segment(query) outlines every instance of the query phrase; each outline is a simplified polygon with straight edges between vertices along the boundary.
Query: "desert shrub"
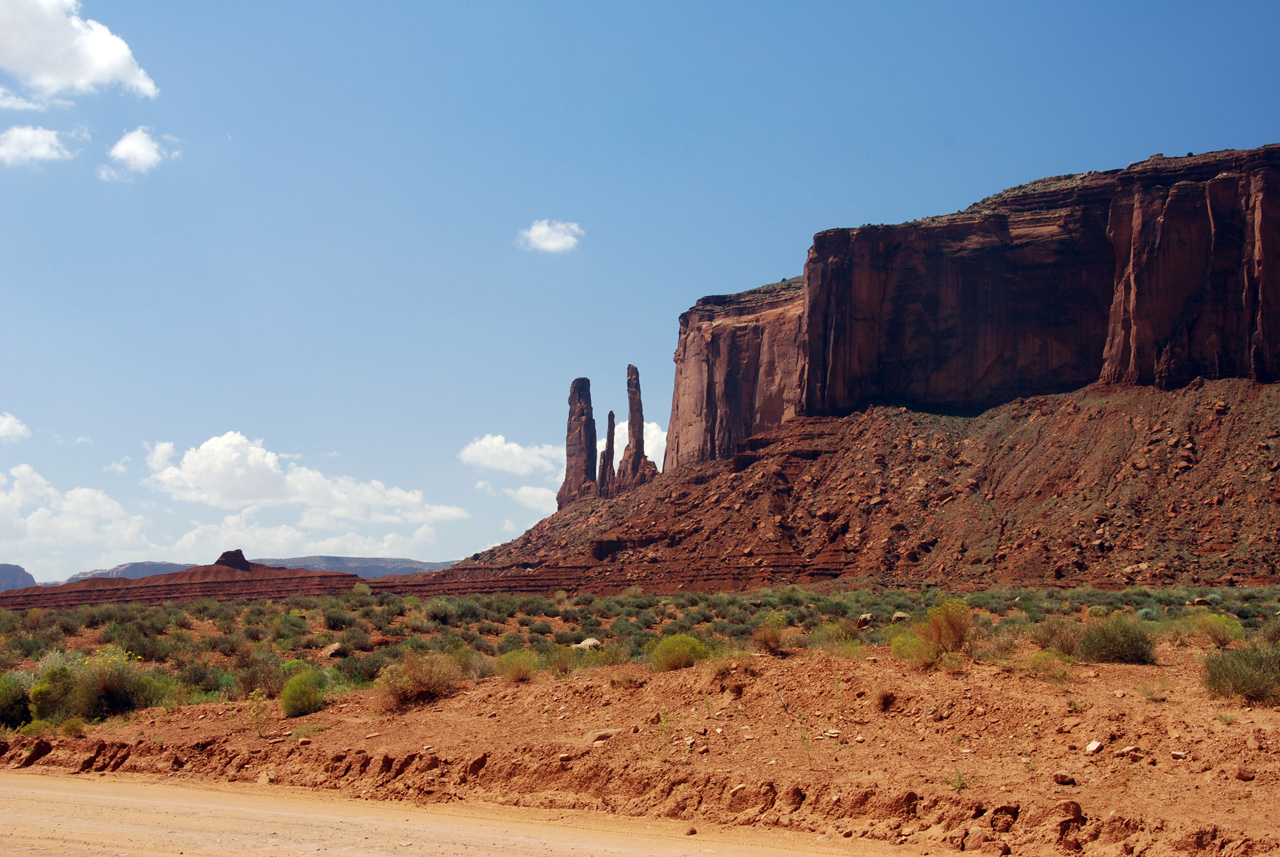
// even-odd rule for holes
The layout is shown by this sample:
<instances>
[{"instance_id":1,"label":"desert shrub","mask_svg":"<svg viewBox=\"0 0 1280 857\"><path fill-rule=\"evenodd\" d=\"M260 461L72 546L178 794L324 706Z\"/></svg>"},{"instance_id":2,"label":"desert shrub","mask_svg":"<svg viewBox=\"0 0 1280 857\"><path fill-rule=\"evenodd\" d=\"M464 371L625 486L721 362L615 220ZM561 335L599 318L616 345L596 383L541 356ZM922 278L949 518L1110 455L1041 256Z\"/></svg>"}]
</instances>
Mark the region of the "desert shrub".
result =
<instances>
[{"instance_id":1,"label":"desert shrub","mask_svg":"<svg viewBox=\"0 0 1280 857\"><path fill-rule=\"evenodd\" d=\"M23 725L18 731L25 737L42 738L50 737L54 734L55 728L53 724L47 720L38 718Z\"/></svg>"},{"instance_id":2,"label":"desert shrub","mask_svg":"<svg viewBox=\"0 0 1280 857\"><path fill-rule=\"evenodd\" d=\"M1143 621L1158 621L1160 618L1160 613L1157 609L1149 607L1144 607L1137 610L1136 613L1137 618Z\"/></svg>"},{"instance_id":3,"label":"desert shrub","mask_svg":"<svg viewBox=\"0 0 1280 857\"><path fill-rule=\"evenodd\" d=\"M26 682L13 673L0 676L0 726L11 729L16 729L28 722L31 718L29 690Z\"/></svg>"},{"instance_id":4,"label":"desert shrub","mask_svg":"<svg viewBox=\"0 0 1280 857\"><path fill-rule=\"evenodd\" d=\"M407 651L398 662L388 664L380 671L375 684L381 699L382 706L388 710L401 710L413 704L428 702L454 695L462 678L462 674L456 662L445 654L434 652L422 655Z\"/></svg>"},{"instance_id":5,"label":"desert shrub","mask_svg":"<svg viewBox=\"0 0 1280 857\"><path fill-rule=\"evenodd\" d=\"M84 660L74 672L73 685L67 707L70 714L94 720L125 713L147 703L150 688L143 678L143 673L137 657L115 646L106 646Z\"/></svg>"},{"instance_id":6,"label":"desert shrub","mask_svg":"<svg viewBox=\"0 0 1280 857\"><path fill-rule=\"evenodd\" d=\"M1259 630L1259 637L1266 642L1274 645L1280 641L1280 617L1274 617L1263 624Z\"/></svg>"},{"instance_id":7,"label":"desert shrub","mask_svg":"<svg viewBox=\"0 0 1280 857\"><path fill-rule=\"evenodd\" d=\"M775 654L782 648L783 632L786 626L786 618L777 612L769 612L755 627L751 633L751 641L758 651L768 654Z\"/></svg>"},{"instance_id":8,"label":"desert shrub","mask_svg":"<svg viewBox=\"0 0 1280 857\"><path fill-rule=\"evenodd\" d=\"M70 717L62 723L62 732L69 737L78 738L84 737L85 733L85 721L79 717Z\"/></svg>"},{"instance_id":9,"label":"desert shrub","mask_svg":"<svg viewBox=\"0 0 1280 857\"><path fill-rule=\"evenodd\" d=\"M928 638L929 630L927 625L920 627L917 633L900 633L891 640L891 650L893 654L915 668L920 669L927 669L937 664L941 652Z\"/></svg>"},{"instance_id":10,"label":"desert shrub","mask_svg":"<svg viewBox=\"0 0 1280 857\"><path fill-rule=\"evenodd\" d=\"M1219 651L1208 656L1205 663L1204 685L1211 695L1218 697L1242 696L1247 702L1271 704L1280 701L1280 650L1273 646L1249 646L1240 649Z\"/></svg>"},{"instance_id":11,"label":"desert shrub","mask_svg":"<svg viewBox=\"0 0 1280 857\"><path fill-rule=\"evenodd\" d=\"M267 698L273 698L279 695L286 678L283 668L283 661L272 651L264 647L256 647L246 644L237 653L235 661L236 672L234 690L238 697L246 697L255 690L260 690Z\"/></svg>"},{"instance_id":12,"label":"desert shrub","mask_svg":"<svg viewBox=\"0 0 1280 857\"><path fill-rule=\"evenodd\" d=\"M42 670L30 688L31 712L34 720L48 720L57 717L65 706L74 688L74 676L70 665L58 665Z\"/></svg>"},{"instance_id":13,"label":"desert shrub","mask_svg":"<svg viewBox=\"0 0 1280 857\"><path fill-rule=\"evenodd\" d=\"M306 619L298 613L290 612L279 615L273 622L272 633L273 639L280 640L305 635L309 629Z\"/></svg>"},{"instance_id":14,"label":"desert shrub","mask_svg":"<svg viewBox=\"0 0 1280 857\"><path fill-rule=\"evenodd\" d=\"M578 665L580 650L564 645L556 645L549 649L544 656L548 670L554 675L562 677L572 672Z\"/></svg>"},{"instance_id":15,"label":"desert shrub","mask_svg":"<svg viewBox=\"0 0 1280 857\"><path fill-rule=\"evenodd\" d=\"M662 672L690 667L710 657L712 653L710 647L702 641L690 635L680 634L662 639L649 653L649 665L654 672Z\"/></svg>"},{"instance_id":16,"label":"desert shrub","mask_svg":"<svg viewBox=\"0 0 1280 857\"><path fill-rule=\"evenodd\" d=\"M978 660L990 661L1008 659L1017 649L1022 640L1026 637L1028 629L1024 622L1010 618L984 631L980 643L974 643L974 657Z\"/></svg>"},{"instance_id":17,"label":"desert shrub","mask_svg":"<svg viewBox=\"0 0 1280 857\"><path fill-rule=\"evenodd\" d=\"M226 685L230 683L229 675L222 670L202 660L191 660L181 666L176 675L179 681L191 688L204 692L214 692L225 689Z\"/></svg>"},{"instance_id":18,"label":"desert shrub","mask_svg":"<svg viewBox=\"0 0 1280 857\"><path fill-rule=\"evenodd\" d=\"M941 652L958 652L964 648L968 640L972 624L972 615L970 607L962 598L948 598L941 601L927 612L928 640Z\"/></svg>"},{"instance_id":19,"label":"desert shrub","mask_svg":"<svg viewBox=\"0 0 1280 857\"><path fill-rule=\"evenodd\" d=\"M1139 664L1155 664L1154 636L1139 619L1118 612L1109 617L1089 624L1083 632L1078 650L1080 656L1087 661Z\"/></svg>"},{"instance_id":20,"label":"desert shrub","mask_svg":"<svg viewBox=\"0 0 1280 857\"><path fill-rule=\"evenodd\" d=\"M325 627L329 630L334 631L341 631L357 623L356 617L349 613L337 608L328 608L323 613L323 619Z\"/></svg>"},{"instance_id":21,"label":"desert shrub","mask_svg":"<svg viewBox=\"0 0 1280 857\"><path fill-rule=\"evenodd\" d=\"M461 671L463 676L478 679L485 678L493 675L493 660L471 647L454 647L446 653L453 659Z\"/></svg>"},{"instance_id":22,"label":"desert shrub","mask_svg":"<svg viewBox=\"0 0 1280 857\"><path fill-rule=\"evenodd\" d=\"M1220 648L1224 648L1234 641L1244 639L1245 631L1240 621L1232 617L1221 614L1202 614L1192 618L1196 630L1212 644Z\"/></svg>"},{"instance_id":23,"label":"desert shrub","mask_svg":"<svg viewBox=\"0 0 1280 857\"><path fill-rule=\"evenodd\" d=\"M293 718L316 712L324 708L325 690L327 683L325 675L319 670L307 668L289 678L284 684L280 698L282 712L288 717Z\"/></svg>"},{"instance_id":24,"label":"desert shrub","mask_svg":"<svg viewBox=\"0 0 1280 857\"><path fill-rule=\"evenodd\" d=\"M339 638L342 650L348 653L359 651L370 651L373 647L372 640L367 632L359 626L353 626L347 628Z\"/></svg>"},{"instance_id":25,"label":"desert shrub","mask_svg":"<svg viewBox=\"0 0 1280 857\"><path fill-rule=\"evenodd\" d=\"M543 619L532 623L528 627L529 634L546 635L550 635L553 631L551 624Z\"/></svg>"},{"instance_id":26,"label":"desert shrub","mask_svg":"<svg viewBox=\"0 0 1280 857\"><path fill-rule=\"evenodd\" d=\"M367 655L351 654L338 661L335 666L338 672L349 682L356 685L364 685L374 681L383 669L393 661L392 653L385 649Z\"/></svg>"},{"instance_id":27,"label":"desert shrub","mask_svg":"<svg viewBox=\"0 0 1280 857\"><path fill-rule=\"evenodd\" d=\"M1028 663L1028 668L1031 673L1047 680L1061 683L1067 679L1068 675L1067 661L1062 653L1052 648L1047 648L1032 655Z\"/></svg>"},{"instance_id":28,"label":"desert shrub","mask_svg":"<svg viewBox=\"0 0 1280 857\"><path fill-rule=\"evenodd\" d=\"M1061 616L1051 616L1032 626L1028 629L1028 635L1034 644L1045 650L1052 649L1066 656L1074 656L1079 646L1085 627L1077 621Z\"/></svg>"},{"instance_id":29,"label":"desert shrub","mask_svg":"<svg viewBox=\"0 0 1280 857\"><path fill-rule=\"evenodd\" d=\"M454 604L441 597L434 597L421 607L421 612L429 619L443 625L450 626L456 624L458 620L458 611Z\"/></svg>"},{"instance_id":30,"label":"desert shrub","mask_svg":"<svg viewBox=\"0 0 1280 857\"><path fill-rule=\"evenodd\" d=\"M507 632L501 639L497 647L498 653L505 654L521 649L525 648L526 640L522 635L512 632Z\"/></svg>"},{"instance_id":31,"label":"desert shrub","mask_svg":"<svg viewBox=\"0 0 1280 857\"><path fill-rule=\"evenodd\" d=\"M553 633L553 638L556 643L562 645L573 645L581 642L587 638L587 634L581 631L557 631Z\"/></svg>"},{"instance_id":32,"label":"desert shrub","mask_svg":"<svg viewBox=\"0 0 1280 857\"><path fill-rule=\"evenodd\" d=\"M493 666L494 674L501 677L510 682L521 682L530 681L534 676L538 667L538 656L533 652L526 649L511 650L497 658Z\"/></svg>"}]
</instances>

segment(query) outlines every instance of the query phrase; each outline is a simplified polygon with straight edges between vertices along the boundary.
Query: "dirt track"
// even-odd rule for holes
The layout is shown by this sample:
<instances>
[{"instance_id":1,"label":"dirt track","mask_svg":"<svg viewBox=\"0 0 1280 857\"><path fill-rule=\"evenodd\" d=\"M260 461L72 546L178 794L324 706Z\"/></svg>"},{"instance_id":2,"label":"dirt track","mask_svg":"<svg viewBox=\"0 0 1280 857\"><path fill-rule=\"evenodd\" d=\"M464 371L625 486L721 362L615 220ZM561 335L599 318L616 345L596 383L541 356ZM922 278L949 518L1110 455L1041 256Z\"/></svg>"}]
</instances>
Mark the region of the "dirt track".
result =
<instances>
[{"instance_id":1,"label":"dirt track","mask_svg":"<svg viewBox=\"0 0 1280 857\"><path fill-rule=\"evenodd\" d=\"M11 855L226 855L291 855L316 853L362 855L565 855L569 857L647 855L674 857L678 855L729 854L768 857L796 854L850 854L849 844L814 842L814 837L780 832L701 830L693 838L686 835L689 825L671 821L619 819L578 812L553 812L481 805L423 808L380 802L357 801L295 789L163 783L153 778L121 775L80 777L5 771L0 772L0 853ZM859 842L857 854L887 854L887 846Z\"/></svg>"}]
</instances>

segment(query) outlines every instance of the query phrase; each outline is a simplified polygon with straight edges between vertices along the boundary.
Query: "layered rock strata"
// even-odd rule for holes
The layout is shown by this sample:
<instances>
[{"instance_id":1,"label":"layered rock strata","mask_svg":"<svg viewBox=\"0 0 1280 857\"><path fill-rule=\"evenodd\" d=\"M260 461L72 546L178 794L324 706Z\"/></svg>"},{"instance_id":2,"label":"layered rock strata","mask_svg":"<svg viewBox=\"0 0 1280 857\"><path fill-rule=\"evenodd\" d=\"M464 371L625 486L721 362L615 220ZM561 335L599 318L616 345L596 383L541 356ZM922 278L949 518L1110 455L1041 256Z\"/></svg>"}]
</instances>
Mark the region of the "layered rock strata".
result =
<instances>
[{"instance_id":1,"label":"layered rock strata","mask_svg":"<svg viewBox=\"0 0 1280 857\"><path fill-rule=\"evenodd\" d=\"M1069 391L1096 381L1176 388L1197 377L1275 380L1280 361L1280 146L1179 158L1154 157L1126 169L1049 178L1003 192L959 213L900 225L827 230L816 235L806 263L802 289L787 290L783 284L734 296L703 299L682 317L665 470L730 456L737 441L776 427L794 416L844 416L872 404L896 404L938 412L973 413L1019 397Z\"/></svg>"}]
</instances>

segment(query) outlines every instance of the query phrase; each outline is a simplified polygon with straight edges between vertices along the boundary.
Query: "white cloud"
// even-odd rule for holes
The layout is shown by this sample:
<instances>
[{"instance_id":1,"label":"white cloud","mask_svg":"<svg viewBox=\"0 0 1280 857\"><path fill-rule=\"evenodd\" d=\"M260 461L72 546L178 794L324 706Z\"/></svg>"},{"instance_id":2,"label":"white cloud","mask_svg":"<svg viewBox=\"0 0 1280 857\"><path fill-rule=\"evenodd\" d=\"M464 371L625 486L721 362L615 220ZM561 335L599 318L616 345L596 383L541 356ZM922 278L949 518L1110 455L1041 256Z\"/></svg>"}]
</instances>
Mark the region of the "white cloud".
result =
<instances>
[{"instance_id":1,"label":"white cloud","mask_svg":"<svg viewBox=\"0 0 1280 857\"><path fill-rule=\"evenodd\" d=\"M522 486L516 489L504 489L504 493L526 507L545 514L554 513L557 509L556 494L548 487Z\"/></svg>"},{"instance_id":2,"label":"white cloud","mask_svg":"<svg viewBox=\"0 0 1280 857\"><path fill-rule=\"evenodd\" d=\"M515 523L509 519L505 519L502 525L502 531L509 533L516 533L518 529Z\"/></svg>"},{"instance_id":3,"label":"white cloud","mask_svg":"<svg viewBox=\"0 0 1280 857\"><path fill-rule=\"evenodd\" d=\"M128 173L144 174L152 170L164 160L178 157L179 153L175 150L164 149L150 134L151 127L141 126L136 129L126 133L113 146L109 151L109 155L121 168L105 165L99 166L98 177L106 181L118 180L126 177ZM166 135L165 140L173 140Z\"/></svg>"},{"instance_id":4,"label":"white cloud","mask_svg":"<svg viewBox=\"0 0 1280 857\"><path fill-rule=\"evenodd\" d=\"M645 454L661 471L663 464L667 432L659 424L651 422L644 422L644 435ZM628 442L628 424L624 421L615 425L615 465L621 458Z\"/></svg>"},{"instance_id":5,"label":"white cloud","mask_svg":"<svg viewBox=\"0 0 1280 857\"><path fill-rule=\"evenodd\" d=\"M76 445L82 445L86 444L90 445L94 444L92 438L85 436L78 436L75 440Z\"/></svg>"},{"instance_id":6,"label":"white cloud","mask_svg":"<svg viewBox=\"0 0 1280 857\"><path fill-rule=\"evenodd\" d=\"M465 463L484 468L502 471L523 476L539 471L553 473L564 467L564 452L562 448L549 444L530 446L523 446L514 442L507 441L503 435L487 434L483 437L475 439L466 445L458 455L459 459Z\"/></svg>"},{"instance_id":7,"label":"white cloud","mask_svg":"<svg viewBox=\"0 0 1280 857\"><path fill-rule=\"evenodd\" d=\"M64 91L93 92L101 86L121 85L143 96L154 97L158 91L153 81L136 62L128 45L100 22L81 19L79 0L4 0L0 5L0 67L18 77L28 86L48 97Z\"/></svg>"},{"instance_id":8,"label":"white cloud","mask_svg":"<svg viewBox=\"0 0 1280 857\"><path fill-rule=\"evenodd\" d=\"M4 87L0 87L0 109L17 110L25 110L42 111L46 109L46 103L42 102L32 101L22 98Z\"/></svg>"},{"instance_id":9,"label":"white cloud","mask_svg":"<svg viewBox=\"0 0 1280 857\"><path fill-rule=\"evenodd\" d=\"M29 165L43 161L66 160L75 156L61 142L58 132L40 127L26 126L14 126L0 134L0 159L6 166Z\"/></svg>"},{"instance_id":10,"label":"white cloud","mask_svg":"<svg viewBox=\"0 0 1280 857\"><path fill-rule=\"evenodd\" d=\"M103 468L105 472L109 472L118 475L123 475L127 472L126 464L131 460L130 456L125 455L122 459L111 463Z\"/></svg>"},{"instance_id":11,"label":"white cloud","mask_svg":"<svg viewBox=\"0 0 1280 857\"><path fill-rule=\"evenodd\" d=\"M158 442L148 450L147 463L151 473L144 482L174 499L227 509L301 506L299 526L305 529L326 529L346 527L355 524L414 525L421 528L435 522L467 518L469 513L459 507L427 504L421 491L389 487L379 481L360 482L348 477L329 477L313 469L292 463L282 467L280 456L266 449L261 439L252 441L234 430L186 451L175 465L175 444Z\"/></svg>"},{"instance_id":12,"label":"white cloud","mask_svg":"<svg viewBox=\"0 0 1280 857\"><path fill-rule=\"evenodd\" d=\"M518 244L527 249L556 253L572 250L586 233L577 223L543 219L534 221L529 228L519 231Z\"/></svg>"},{"instance_id":13,"label":"white cloud","mask_svg":"<svg viewBox=\"0 0 1280 857\"><path fill-rule=\"evenodd\" d=\"M0 481L0 486L7 486L0 494L0 553L11 557L26 552L56 549L75 544L101 546L107 549L146 549L152 547L143 532L147 522L142 516L129 515L119 503L100 490L76 487L63 493L56 489L29 465L21 464L8 470L12 480Z\"/></svg>"},{"instance_id":14,"label":"white cloud","mask_svg":"<svg viewBox=\"0 0 1280 857\"><path fill-rule=\"evenodd\" d=\"M489 495L494 495L494 491L490 482L486 480L479 480L475 485L475 490L482 491Z\"/></svg>"},{"instance_id":15,"label":"white cloud","mask_svg":"<svg viewBox=\"0 0 1280 857\"><path fill-rule=\"evenodd\" d=\"M0 442L16 442L31 437L31 430L20 420L8 412L0 413ZM5 484L0 481L0 485Z\"/></svg>"}]
</instances>

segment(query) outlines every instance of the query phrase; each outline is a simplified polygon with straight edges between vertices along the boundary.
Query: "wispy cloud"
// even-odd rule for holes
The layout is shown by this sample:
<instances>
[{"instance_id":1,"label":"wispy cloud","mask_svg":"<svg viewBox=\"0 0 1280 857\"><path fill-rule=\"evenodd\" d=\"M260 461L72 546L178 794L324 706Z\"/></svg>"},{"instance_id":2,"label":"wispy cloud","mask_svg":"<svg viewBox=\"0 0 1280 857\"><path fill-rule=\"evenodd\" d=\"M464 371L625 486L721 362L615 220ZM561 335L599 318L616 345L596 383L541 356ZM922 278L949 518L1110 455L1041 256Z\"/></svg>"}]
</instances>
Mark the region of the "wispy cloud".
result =
<instances>
[{"instance_id":1,"label":"wispy cloud","mask_svg":"<svg viewBox=\"0 0 1280 857\"><path fill-rule=\"evenodd\" d=\"M529 228L520 231L518 235L518 244L526 249L555 253L565 252L573 249L586 234L578 223L544 219L534 221Z\"/></svg>"},{"instance_id":2,"label":"wispy cloud","mask_svg":"<svg viewBox=\"0 0 1280 857\"><path fill-rule=\"evenodd\" d=\"M550 514L555 512L557 508L556 495L550 488L534 486L522 486L515 489L503 489L504 493L522 505L544 514Z\"/></svg>"},{"instance_id":3,"label":"wispy cloud","mask_svg":"<svg viewBox=\"0 0 1280 857\"><path fill-rule=\"evenodd\" d=\"M0 87L0 109L17 110L44 111L48 102L28 100L17 95L4 87Z\"/></svg>"}]
</instances>

